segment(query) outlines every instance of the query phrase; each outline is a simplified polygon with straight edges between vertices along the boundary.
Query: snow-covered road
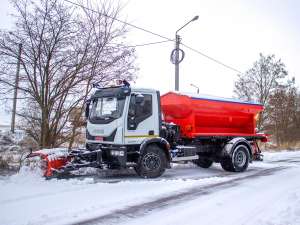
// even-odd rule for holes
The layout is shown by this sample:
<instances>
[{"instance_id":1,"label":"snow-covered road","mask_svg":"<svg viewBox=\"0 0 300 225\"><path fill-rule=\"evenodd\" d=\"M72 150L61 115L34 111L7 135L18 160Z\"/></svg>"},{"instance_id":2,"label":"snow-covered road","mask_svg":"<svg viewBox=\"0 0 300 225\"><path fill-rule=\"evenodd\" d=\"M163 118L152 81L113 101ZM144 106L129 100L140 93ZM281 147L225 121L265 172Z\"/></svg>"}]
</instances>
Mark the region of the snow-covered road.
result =
<instances>
[{"instance_id":1,"label":"snow-covered road","mask_svg":"<svg viewBox=\"0 0 300 225\"><path fill-rule=\"evenodd\" d=\"M175 168L168 170L160 179L146 180L138 178L132 171L115 174L94 175L89 177L74 178L67 180L45 180L32 174L18 174L7 177L0 177L0 224L134 224L231 224L243 224L247 225L256 224L269 225L278 224L300 224L300 152L265 153L265 161L252 163L246 173L233 173L225 172L217 165L209 169L198 168L191 164L175 166Z\"/></svg>"}]
</instances>

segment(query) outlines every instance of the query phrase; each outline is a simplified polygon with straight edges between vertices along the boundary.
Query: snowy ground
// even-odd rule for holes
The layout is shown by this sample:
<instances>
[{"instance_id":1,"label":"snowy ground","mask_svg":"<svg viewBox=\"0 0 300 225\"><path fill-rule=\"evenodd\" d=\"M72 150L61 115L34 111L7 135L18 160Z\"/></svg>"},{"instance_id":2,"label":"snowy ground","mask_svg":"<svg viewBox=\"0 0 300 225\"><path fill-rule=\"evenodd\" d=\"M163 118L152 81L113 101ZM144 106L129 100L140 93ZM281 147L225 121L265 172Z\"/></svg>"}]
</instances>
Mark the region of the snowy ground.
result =
<instances>
[{"instance_id":1,"label":"snowy ground","mask_svg":"<svg viewBox=\"0 0 300 225\"><path fill-rule=\"evenodd\" d=\"M126 224L154 224L158 225L175 224L204 224L233 225L237 224L254 225L289 225L300 224L300 152L265 153L265 161L252 163L246 173L233 173L225 172L217 164L209 169L198 168L191 164L183 165L178 165L168 171L160 179L143 180L130 171L112 175L108 174L96 175L85 177L60 180L45 180L36 175L26 173L9 176L0 176L0 224L6 225L13 224Z\"/></svg>"}]
</instances>

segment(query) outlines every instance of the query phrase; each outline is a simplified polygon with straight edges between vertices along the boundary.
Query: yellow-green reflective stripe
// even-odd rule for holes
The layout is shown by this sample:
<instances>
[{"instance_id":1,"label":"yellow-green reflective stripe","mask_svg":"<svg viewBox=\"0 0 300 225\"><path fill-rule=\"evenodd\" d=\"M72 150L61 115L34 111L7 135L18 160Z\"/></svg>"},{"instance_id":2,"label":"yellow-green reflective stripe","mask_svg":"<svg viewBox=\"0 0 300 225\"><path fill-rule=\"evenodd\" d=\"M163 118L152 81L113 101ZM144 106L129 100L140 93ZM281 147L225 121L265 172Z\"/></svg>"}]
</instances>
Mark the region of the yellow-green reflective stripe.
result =
<instances>
[{"instance_id":1,"label":"yellow-green reflective stripe","mask_svg":"<svg viewBox=\"0 0 300 225\"><path fill-rule=\"evenodd\" d=\"M149 137L153 138L156 137L160 137L157 135L134 135L132 136L125 136L125 138L144 138Z\"/></svg>"}]
</instances>

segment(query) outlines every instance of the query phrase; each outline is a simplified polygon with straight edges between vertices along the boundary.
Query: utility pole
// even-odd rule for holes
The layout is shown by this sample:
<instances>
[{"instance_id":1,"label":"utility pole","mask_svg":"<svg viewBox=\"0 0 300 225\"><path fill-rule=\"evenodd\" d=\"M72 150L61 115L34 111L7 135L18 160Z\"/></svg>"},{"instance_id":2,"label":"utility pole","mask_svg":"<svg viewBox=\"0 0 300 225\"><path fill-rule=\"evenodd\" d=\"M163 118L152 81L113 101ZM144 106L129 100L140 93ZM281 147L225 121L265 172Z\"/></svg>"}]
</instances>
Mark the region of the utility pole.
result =
<instances>
[{"instance_id":1,"label":"utility pole","mask_svg":"<svg viewBox=\"0 0 300 225\"><path fill-rule=\"evenodd\" d=\"M175 49L172 51L171 56L171 61L175 66L175 91L179 91L179 64L184 58L184 51L179 48L181 39L179 35L178 34L179 31L190 23L198 19L199 17L200 16L195 16L195 17L185 24L180 28L176 31L175 36ZM180 51L181 53L181 59L180 56Z\"/></svg>"},{"instance_id":2,"label":"utility pole","mask_svg":"<svg viewBox=\"0 0 300 225\"><path fill-rule=\"evenodd\" d=\"M13 106L12 112L11 127L11 132L14 133L15 133L15 122L16 112L17 98L17 94L19 82L20 63L21 59L22 47L22 43L19 43L18 59L17 63L17 67L15 83L14 91Z\"/></svg>"},{"instance_id":3,"label":"utility pole","mask_svg":"<svg viewBox=\"0 0 300 225\"><path fill-rule=\"evenodd\" d=\"M180 64L179 59L179 50L180 40L180 36L176 33L175 51L175 64L174 62L175 66L175 91L179 91L179 62Z\"/></svg>"}]
</instances>

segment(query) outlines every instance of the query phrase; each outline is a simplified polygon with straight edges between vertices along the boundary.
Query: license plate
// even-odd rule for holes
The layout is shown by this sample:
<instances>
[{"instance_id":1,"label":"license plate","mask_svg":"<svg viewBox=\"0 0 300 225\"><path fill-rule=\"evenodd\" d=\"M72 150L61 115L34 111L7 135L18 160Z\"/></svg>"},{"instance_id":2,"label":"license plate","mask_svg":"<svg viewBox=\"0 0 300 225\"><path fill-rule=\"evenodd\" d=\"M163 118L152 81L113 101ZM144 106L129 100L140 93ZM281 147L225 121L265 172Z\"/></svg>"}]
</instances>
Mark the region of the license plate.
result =
<instances>
[{"instance_id":1,"label":"license plate","mask_svg":"<svg viewBox=\"0 0 300 225\"><path fill-rule=\"evenodd\" d=\"M103 137L99 136L97 136L96 135L95 140L99 141L103 141Z\"/></svg>"}]
</instances>

